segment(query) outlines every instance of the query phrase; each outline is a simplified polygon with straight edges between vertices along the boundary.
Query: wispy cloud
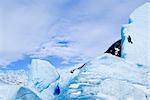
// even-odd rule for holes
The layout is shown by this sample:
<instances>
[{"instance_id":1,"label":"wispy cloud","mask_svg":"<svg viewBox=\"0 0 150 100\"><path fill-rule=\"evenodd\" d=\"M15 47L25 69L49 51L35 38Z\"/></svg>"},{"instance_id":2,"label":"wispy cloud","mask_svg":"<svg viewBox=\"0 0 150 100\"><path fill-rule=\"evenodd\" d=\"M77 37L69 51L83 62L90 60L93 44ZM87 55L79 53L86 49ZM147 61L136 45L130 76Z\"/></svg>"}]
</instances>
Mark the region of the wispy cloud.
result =
<instances>
[{"instance_id":1,"label":"wispy cloud","mask_svg":"<svg viewBox=\"0 0 150 100\"><path fill-rule=\"evenodd\" d=\"M10 1L12 0L10 0L2 1L0 8L1 6L2 8L2 13L0 13L2 17L0 24L1 22L2 24L2 30L0 33L0 38L1 36L0 43L0 53L1 57L0 60L0 64L4 65L16 60L19 58L22 58L23 55L28 53L32 51L37 47L43 42L48 40L49 36L48 32L53 22L59 18L57 17L59 17L55 11L56 8L57 10L57 2L56 5L54 1L49 2L45 0L44 2L41 0L35 1L37 0L16 0Z\"/></svg>"},{"instance_id":2,"label":"wispy cloud","mask_svg":"<svg viewBox=\"0 0 150 100\"><path fill-rule=\"evenodd\" d=\"M2 23L0 26L1 31L0 32L0 65L6 65L10 63L19 59L23 58L24 55L30 55L31 57L35 57L44 58L53 55L55 55L63 58L65 60L61 63L77 62L80 63L85 61L102 53L106 50L111 43L120 38L120 29L123 23L127 23L128 16L134 9L145 2L147 0L137 0L136 2L132 0L108 0L110 1L102 0L20 0L6 0L0 2L0 8L2 8L0 15L0 23ZM65 44L59 43L65 41L69 41Z\"/></svg>"}]
</instances>

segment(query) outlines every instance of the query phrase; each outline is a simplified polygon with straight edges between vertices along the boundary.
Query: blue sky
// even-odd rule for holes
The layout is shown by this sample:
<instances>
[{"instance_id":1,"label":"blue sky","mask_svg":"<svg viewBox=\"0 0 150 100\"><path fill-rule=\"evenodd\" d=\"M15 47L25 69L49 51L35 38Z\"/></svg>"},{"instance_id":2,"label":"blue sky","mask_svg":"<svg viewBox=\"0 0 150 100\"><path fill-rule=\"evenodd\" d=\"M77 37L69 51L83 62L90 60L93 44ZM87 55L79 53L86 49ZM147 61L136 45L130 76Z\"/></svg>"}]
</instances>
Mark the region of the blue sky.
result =
<instances>
[{"instance_id":1,"label":"blue sky","mask_svg":"<svg viewBox=\"0 0 150 100\"><path fill-rule=\"evenodd\" d=\"M66 67L73 66L77 64L81 64L93 58L102 54L112 43L121 38L120 32L122 25L128 23L128 17L134 9L143 4L148 0L145 0L129 0L4 0L0 2L0 67L5 69L26 69L31 60L35 58L44 59L50 61L54 66L59 67Z\"/></svg>"}]
</instances>

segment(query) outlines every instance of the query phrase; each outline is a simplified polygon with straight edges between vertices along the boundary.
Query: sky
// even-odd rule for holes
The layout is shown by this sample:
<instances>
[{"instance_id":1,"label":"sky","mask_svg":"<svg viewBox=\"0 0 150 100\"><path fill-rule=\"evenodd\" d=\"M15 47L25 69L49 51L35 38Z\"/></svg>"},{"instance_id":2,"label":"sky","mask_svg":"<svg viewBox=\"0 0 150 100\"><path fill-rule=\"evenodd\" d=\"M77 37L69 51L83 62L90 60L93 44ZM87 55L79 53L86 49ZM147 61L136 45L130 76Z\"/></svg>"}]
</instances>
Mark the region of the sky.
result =
<instances>
[{"instance_id":1,"label":"sky","mask_svg":"<svg viewBox=\"0 0 150 100\"><path fill-rule=\"evenodd\" d=\"M123 24L127 24L129 16L135 9L146 2L148 0L85 0L1 0L0 3L0 68L5 69L27 69L32 59L43 59L48 61L58 68L69 67L82 64L95 57L100 55L109 48L110 45L121 38L121 28Z\"/></svg>"}]
</instances>

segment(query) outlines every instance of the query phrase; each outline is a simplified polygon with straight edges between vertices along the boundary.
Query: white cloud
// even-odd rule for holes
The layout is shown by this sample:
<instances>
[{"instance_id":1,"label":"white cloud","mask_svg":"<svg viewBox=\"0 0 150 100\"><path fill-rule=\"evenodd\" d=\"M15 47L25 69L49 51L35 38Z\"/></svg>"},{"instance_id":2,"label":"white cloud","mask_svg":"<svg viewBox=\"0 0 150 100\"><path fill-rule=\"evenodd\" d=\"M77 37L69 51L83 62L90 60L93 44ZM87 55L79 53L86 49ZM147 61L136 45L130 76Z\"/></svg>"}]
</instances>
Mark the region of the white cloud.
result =
<instances>
[{"instance_id":1,"label":"white cloud","mask_svg":"<svg viewBox=\"0 0 150 100\"><path fill-rule=\"evenodd\" d=\"M66 63L71 60L76 62L80 61L84 61L92 57L97 56L105 51L111 43L120 38L120 29L122 24L126 23L129 15L134 9L146 1L140 0L135 1L127 0L112 0L108 1L104 0L60 0L15 0L7 0L0 3L0 8L3 8L0 11L0 26L0 65L6 65L23 57L23 55L27 55L30 54L35 57L46 57L52 55L56 55L61 57L66 60L63 62ZM72 42L68 43L68 47L63 47L57 44L58 41L61 41L65 39Z\"/></svg>"}]
</instances>

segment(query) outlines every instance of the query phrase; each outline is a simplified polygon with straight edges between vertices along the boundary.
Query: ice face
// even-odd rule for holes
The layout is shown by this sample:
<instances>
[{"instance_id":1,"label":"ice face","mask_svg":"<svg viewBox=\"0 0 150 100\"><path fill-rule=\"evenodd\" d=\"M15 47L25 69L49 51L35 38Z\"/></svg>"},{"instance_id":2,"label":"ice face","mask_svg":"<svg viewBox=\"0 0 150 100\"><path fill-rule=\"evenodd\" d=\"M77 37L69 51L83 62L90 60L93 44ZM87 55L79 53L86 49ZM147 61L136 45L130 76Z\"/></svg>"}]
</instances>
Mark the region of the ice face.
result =
<instances>
[{"instance_id":1,"label":"ice face","mask_svg":"<svg viewBox=\"0 0 150 100\"><path fill-rule=\"evenodd\" d=\"M35 92L42 100L51 100L56 96L54 95L58 95L59 91L59 84L58 86L59 82L60 76L53 65L51 65L48 61L37 59L33 59L31 64L30 69L28 75L29 73L29 88Z\"/></svg>"},{"instance_id":2,"label":"ice face","mask_svg":"<svg viewBox=\"0 0 150 100\"><path fill-rule=\"evenodd\" d=\"M146 65L150 65L150 51L149 53L150 47L150 3L148 2L143 5L135 10L130 16L129 20L129 24L125 25L123 25L122 32L122 44L123 42L122 49L122 57L129 61L133 62L140 66Z\"/></svg>"},{"instance_id":3,"label":"ice face","mask_svg":"<svg viewBox=\"0 0 150 100\"><path fill-rule=\"evenodd\" d=\"M48 88L51 83L56 82L59 78L60 77L55 68L47 61L37 59L33 59L30 67L29 76L31 81L32 81L34 85L40 92L43 91L43 90Z\"/></svg>"},{"instance_id":4,"label":"ice face","mask_svg":"<svg viewBox=\"0 0 150 100\"><path fill-rule=\"evenodd\" d=\"M71 80L69 85L65 92L62 94L66 96L62 96L67 100L68 99L87 99L94 100L98 99L107 100L117 100L126 100L130 99L137 100L146 100L147 97L145 96L150 96L149 92L146 92L142 89L144 88L140 89L137 87L135 87L135 85L140 86L142 86L148 89L150 83L148 80L148 76L149 78L148 72L150 72L150 70L147 66L147 68L140 68L135 64L131 64L123 59L109 54L105 54L101 56L100 56L86 64L77 76L72 80ZM150 91L150 90L148 90L146 91Z\"/></svg>"}]
</instances>

